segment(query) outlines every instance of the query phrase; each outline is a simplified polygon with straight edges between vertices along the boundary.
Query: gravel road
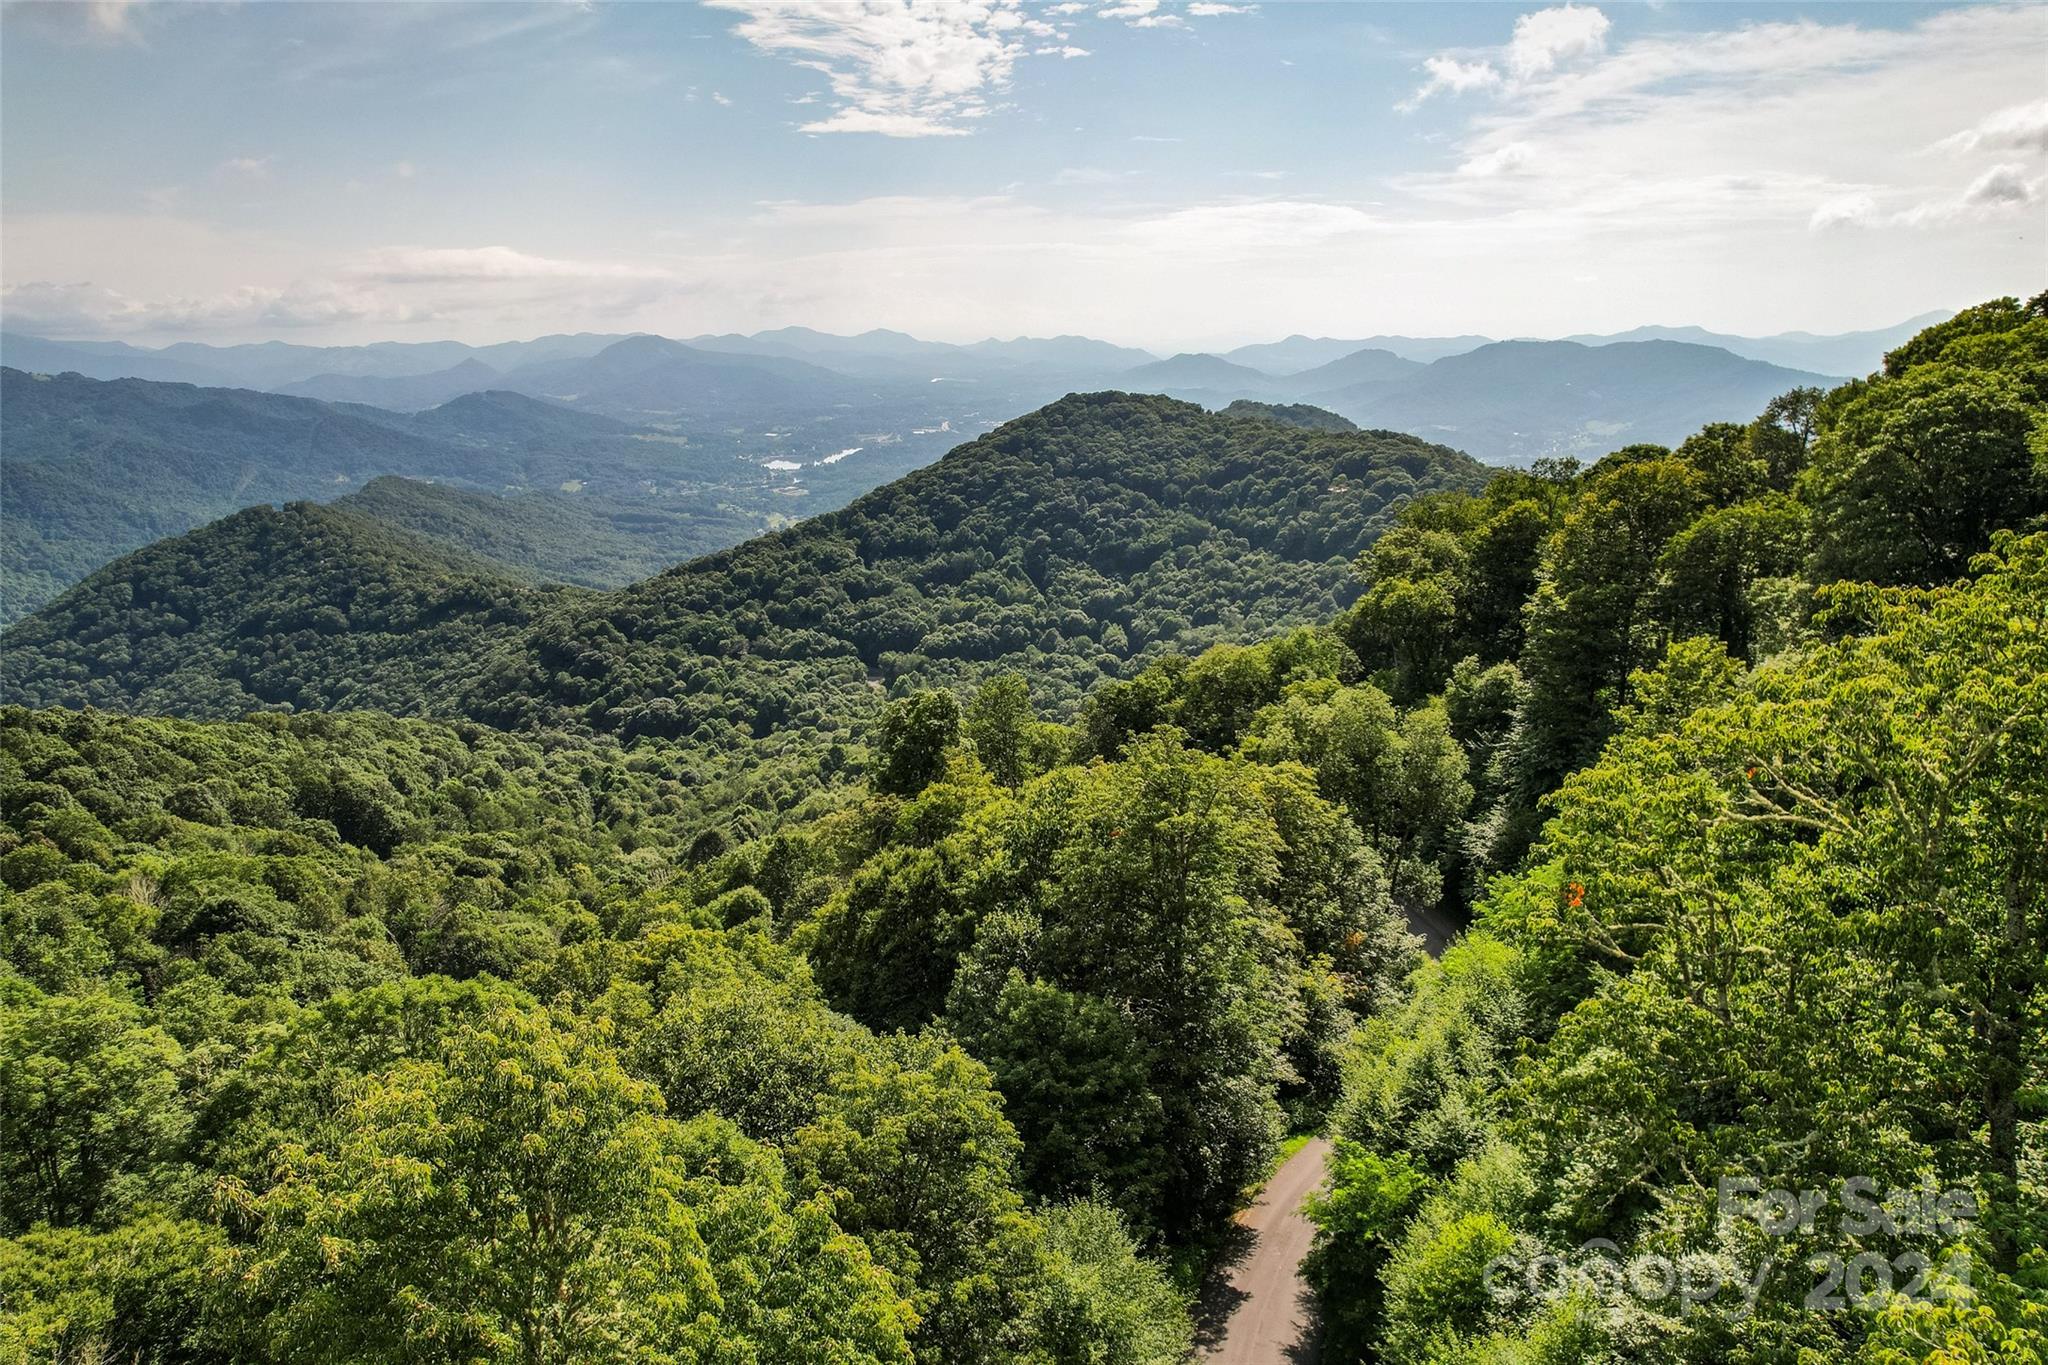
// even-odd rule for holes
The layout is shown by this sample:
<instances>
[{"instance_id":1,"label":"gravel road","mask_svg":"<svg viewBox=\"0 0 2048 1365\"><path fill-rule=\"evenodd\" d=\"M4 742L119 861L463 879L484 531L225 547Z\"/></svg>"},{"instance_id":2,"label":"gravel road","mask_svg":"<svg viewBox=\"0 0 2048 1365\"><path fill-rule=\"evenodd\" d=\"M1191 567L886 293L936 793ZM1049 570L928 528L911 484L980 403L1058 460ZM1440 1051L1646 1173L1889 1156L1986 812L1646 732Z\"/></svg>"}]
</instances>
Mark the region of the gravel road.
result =
<instances>
[{"instance_id":1,"label":"gravel road","mask_svg":"<svg viewBox=\"0 0 2048 1365\"><path fill-rule=\"evenodd\" d=\"M1213 1323L1202 1359L1212 1365L1315 1365L1319 1334L1310 1290L1301 1275L1300 1265L1309 1248L1315 1228L1299 1210L1304 1197L1322 1182L1329 1141L1315 1138L1283 1164L1268 1183L1256 1204L1237 1217L1246 1235L1242 1253L1229 1268L1227 1283L1212 1297L1210 1317Z\"/></svg>"}]
</instances>

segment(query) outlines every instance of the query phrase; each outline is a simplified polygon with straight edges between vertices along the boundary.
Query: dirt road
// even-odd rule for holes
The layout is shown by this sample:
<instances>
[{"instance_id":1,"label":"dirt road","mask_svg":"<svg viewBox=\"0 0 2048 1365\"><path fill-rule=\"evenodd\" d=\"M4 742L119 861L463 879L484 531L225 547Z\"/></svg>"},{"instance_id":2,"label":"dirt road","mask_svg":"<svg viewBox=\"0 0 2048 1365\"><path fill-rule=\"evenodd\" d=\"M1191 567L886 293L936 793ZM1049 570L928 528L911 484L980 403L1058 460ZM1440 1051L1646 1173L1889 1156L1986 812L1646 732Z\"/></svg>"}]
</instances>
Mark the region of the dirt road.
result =
<instances>
[{"instance_id":1,"label":"dirt road","mask_svg":"<svg viewBox=\"0 0 2048 1365\"><path fill-rule=\"evenodd\" d=\"M1202 1359L1212 1365L1315 1365L1319 1334L1310 1291L1301 1276L1300 1265L1310 1246L1314 1228L1299 1210L1304 1197L1322 1182L1329 1142L1315 1138L1283 1164L1268 1183L1258 1202L1237 1220L1246 1235L1245 1244L1205 1315L1210 1319Z\"/></svg>"}]
</instances>

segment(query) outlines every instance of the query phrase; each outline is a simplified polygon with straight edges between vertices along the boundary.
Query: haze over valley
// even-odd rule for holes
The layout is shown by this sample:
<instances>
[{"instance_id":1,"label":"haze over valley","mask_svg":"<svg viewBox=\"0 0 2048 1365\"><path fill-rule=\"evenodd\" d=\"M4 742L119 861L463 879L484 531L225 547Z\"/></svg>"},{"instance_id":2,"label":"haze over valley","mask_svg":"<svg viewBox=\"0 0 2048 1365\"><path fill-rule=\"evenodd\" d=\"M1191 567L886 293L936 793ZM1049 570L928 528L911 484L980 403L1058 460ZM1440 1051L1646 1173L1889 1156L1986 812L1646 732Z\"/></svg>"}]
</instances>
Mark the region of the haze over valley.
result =
<instances>
[{"instance_id":1,"label":"haze over valley","mask_svg":"<svg viewBox=\"0 0 2048 1365\"><path fill-rule=\"evenodd\" d=\"M531 538L501 537L492 548L518 572L585 586L620 586L668 564L836 507L1063 393L1119 390L1172 395L1218 410L1240 400L1319 407L1358 427L1410 432L1496 465L1595 456L1621 443L1674 443L1710 420L1745 420L1781 391L1835 380L1759 358L1765 354L1865 371L1931 316L1873 334L1749 339L1675 328L1546 342L1451 338L1303 338L1169 358L1076 336L946 346L879 329L845 338L799 328L675 341L653 336L558 335L479 348L446 341L341 347L61 342L11 332L0 339L6 386L0 433L10 457L0 473L0 529L11 545L0 624L21 617L110 558L258 501L343 499L390 475L524 501L517 507L400 511L398 503L433 496L389 484L357 503L420 529L494 514L557 523L550 539L579 545L573 559L517 548Z\"/></svg>"}]
</instances>

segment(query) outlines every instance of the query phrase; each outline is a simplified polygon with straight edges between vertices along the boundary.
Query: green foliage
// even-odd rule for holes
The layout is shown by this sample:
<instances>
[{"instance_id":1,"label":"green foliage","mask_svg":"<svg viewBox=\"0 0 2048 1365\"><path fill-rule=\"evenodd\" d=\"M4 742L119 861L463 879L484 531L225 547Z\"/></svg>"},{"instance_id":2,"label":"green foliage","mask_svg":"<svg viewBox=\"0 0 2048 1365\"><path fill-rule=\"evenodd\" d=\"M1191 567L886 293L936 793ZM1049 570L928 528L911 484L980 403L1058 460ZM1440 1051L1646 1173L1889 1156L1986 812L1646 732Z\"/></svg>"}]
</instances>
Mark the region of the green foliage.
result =
<instances>
[{"instance_id":1,"label":"green foliage","mask_svg":"<svg viewBox=\"0 0 2048 1365\"><path fill-rule=\"evenodd\" d=\"M1043 1213L1046 1246L1053 1262L1052 1283L1042 1310L1047 1351L1054 1360L1082 1365L1176 1365L1187 1358L1194 1342L1186 1301L1158 1264L1144 1259L1113 1209L1089 1200L1049 1206Z\"/></svg>"},{"instance_id":2,"label":"green foliage","mask_svg":"<svg viewBox=\"0 0 2048 1365\"><path fill-rule=\"evenodd\" d=\"M105 1225L164 1190L190 1119L179 1101L178 1071L186 1064L181 1047L136 1006L105 996L39 998L27 989L28 998L0 1009L0 1229L13 1234L44 1223L60 1226Z\"/></svg>"},{"instance_id":3,"label":"green foliage","mask_svg":"<svg viewBox=\"0 0 2048 1365\"><path fill-rule=\"evenodd\" d=\"M1259 420L1323 431L1346 432L1359 430L1356 425L1338 414L1307 404L1273 404L1238 398L1221 410L1224 416Z\"/></svg>"},{"instance_id":4,"label":"green foliage","mask_svg":"<svg viewBox=\"0 0 2048 1365\"><path fill-rule=\"evenodd\" d=\"M916 796L943 772L946 750L957 742L961 734L962 720L959 704L949 692L927 691L890 703L876 723L873 744L878 762L874 780L877 791L902 796Z\"/></svg>"},{"instance_id":5,"label":"green foliage","mask_svg":"<svg viewBox=\"0 0 2048 1365\"><path fill-rule=\"evenodd\" d=\"M0 949L0 1346L13 1358L212 1360L261 1358L911 1360L1152 1359L1186 1322L1175 1301L1149 1292L1159 1273L1101 1238L1056 1252L1021 1198L1015 1132L983 1068L943 1043L884 1042L824 1005L804 963L773 939L775 916L804 904L815 851L778 835L692 865L694 811L655 754L372 716L275 718L210 724L11 709L0 715ZM1151 1297L1109 1302L1119 1285Z\"/></svg>"},{"instance_id":6,"label":"green foliage","mask_svg":"<svg viewBox=\"0 0 2048 1365\"><path fill-rule=\"evenodd\" d=\"M1982 369L1936 360L1872 382L1838 409L1816 444L1804 494L1820 511L1817 567L1823 578L1855 578L1891 585L1946 581L1960 576L1998 528L2020 528L2048 509L2048 479L2037 466L2042 400L2048 389L2048 317L2026 323L2030 351L2010 368Z\"/></svg>"},{"instance_id":7,"label":"green foliage","mask_svg":"<svg viewBox=\"0 0 2048 1365\"><path fill-rule=\"evenodd\" d=\"M1167 399L1107 394L1071 397L1006 426L850 506L603 597L541 593L506 577L479 577L479 562L337 510L251 511L106 569L8 636L0 676L12 700L230 717L258 707L374 705L403 713L464 714L504 725L579 725L729 748L777 731L808 735L825 745L877 709L872 683L958 687L1022 667L1043 702L1062 708L1136 659L1330 617L1349 596L1341 566L1385 528L1402 499L1417 491L1479 484L1482 470L1454 452L1394 434L1324 432L1222 418Z\"/></svg>"},{"instance_id":8,"label":"green foliage","mask_svg":"<svg viewBox=\"0 0 2048 1365\"><path fill-rule=\"evenodd\" d=\"M2044 1312L2031 1252L2048 1228L2048 1194L2040 1180L2048 946L2048 786L2048 537L2006 535L1967 585L1930 591L1841 586L1823 592L1836 629L1852 618L1860 631L1748 673L1707 640L1673 648L1663 669L1640 677L1600 760L1565 781L1528 870L1493 885L1477 931L1419 976L1410 1002L1361 1030L1338 1123L1370 1153L1455 1171L1405 1235L1385 1268L1377 1347L1385 1359L1482 1358L1563 1330L1519 1302L1490 1303L1469 1290L1480 1252L1562 1250L1595 1236L1634 1252L1687 1256L1759 1287L1754 1317L1682 1316L1610 1284L1602 1308L1618 1340L1664 1339L1669 1357L1768 1359L1799 1349L1818 1359L1992 1359L2000 1341L2025 1356ZM1979 1213L1945 1250L1916 1241L1911 1227L1836 1244L1837 1207L1822 1211L1825 1240L1802 1251L1967 1254L1982 1275L1980 1296L1854 1307L1844 1319L1817 1318L1804 1306L1810 1279L1731 1235L1705 1174L1749 1176L1768 1188L1835 1190L1848 1178L1967 1191ZM1331 1253L1369 1254L1371 1239Z\"/></svg>"},{"instance_id":9,"label":"green foliage","mask_svg":"<svg viewBox=\"0 0 2048 1365\"><path fill-rule=\"evenodd\" d=\"M1333 1126L1365 1152L1399 1153L1425 1170L1444 1173L1484 1144L1517 1045L1531 1026L1530 1009L1518 982L1519 962L1513 950L1482 930L1476 930L1418 969L1408 997L1397 1009L1367 1021L1358 1034L1346 1062L1344 1100Z\"/></svg>"},{"instance_id":10,"label":"green foliage","mask_svg":"<svg viewBox=\"0 0 2048 1365\"><path fill-rule=\"evenodd\" d=\"M1338 1359L1358 1356L1367 1349L1383 1315L1380 1284L1390 1249L1426 1189L1426 1179L1400 1154L1386 1160L1349 1141L1340 1141L1330 1157L1327 1188L1311 1196L1304 1208L1317 1227L1317 1240L1303 1268L1306 1279L1329 1306L1324 1344Z\"/></svg>"},{"instance_id":11,"label":"green foliage","mask_svg":"<svg viewBox=\"0 0 2048 1365\"><path fill-rule=\"evenodd\" d=\"M1026 1187L1058 1200L1101 1194L1146 1238L1182 1243L1210 1236L1266 1160L1285 1104L1304 1116L1321 1112L1336 1095L1342 1040L1354 1013L1389 999L1413 949L1390 903L1383 868L1341 809L1323 798L1305 768L1203 753L1170 727L1130 738L1119 761L1057 767L1011 791L990 782L974 762L955 750L939 779L907 804L872 802L889 821L880 840L820 853L821 905L795 932L831 1000L871 1026L909 1031L938 1020L987 1065L1024 1140L1020 1161ZM1208 655L1189 675L1228 679L1254 658L1253 676L1271 681L1270 659L1300 651L1295 647Z\"/></svg>"},{"instance_id":12,"label":"green foliage","mask_svg":"<svg viewBox=\"0 0 2048 1365\"><path fill-rule=\"evenodd\" d=\"M1385 434L1316 432L1119 396L1068 399L835 516L609 597L536 589L332 510L250 514L214 534L257 591L220 593L192 544L157 547L7 638L41 641L20 673L124 704L228 708L374 701L525 726L313 714L210 723L0 710L0 1358L1165 1362L1186 1353L1187 1308L1152 1253L1199 1261L1290 1123L1338 1137L1309 1271L1327 1301L1330 1357L1408 1362L2023 1360L2042 1349L2048 993L2048 535L2038 534L2044 320L2007 301L1910 344L1871 382L1788 395L1753 422L1466 488L1457 462ZM1979 1215L1943 1234L1937 1299L1855 1299L1840 1315L1807 1312L1799 1255L1715 1206L1719 1179L1830 1189L1847 1176L1968 1191ZM1599 1274L1600 1250L1667 1257L1751 1294L1740 1313L1692 1309ZM1500 1292L1502 1258L1572 1271L1546 1293ZM1402 912L1441 943L1470 902L1478 923L1419 967ZM1896 1258L1914 1239L1879 1228L1839 1249Z\"/></svg>"}]
</instances>

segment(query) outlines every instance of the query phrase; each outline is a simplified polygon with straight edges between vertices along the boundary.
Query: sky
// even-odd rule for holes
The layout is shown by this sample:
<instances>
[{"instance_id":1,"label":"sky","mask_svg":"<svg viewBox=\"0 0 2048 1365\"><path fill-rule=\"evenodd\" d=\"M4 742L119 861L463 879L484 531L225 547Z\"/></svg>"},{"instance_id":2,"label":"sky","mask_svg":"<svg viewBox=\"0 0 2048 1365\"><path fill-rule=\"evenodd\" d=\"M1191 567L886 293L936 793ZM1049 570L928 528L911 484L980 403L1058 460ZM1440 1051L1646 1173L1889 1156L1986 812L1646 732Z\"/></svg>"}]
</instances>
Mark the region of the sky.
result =
<instances>
[{"instance_id":1,"label":"sky","mask_svg":"<svg viewBox=\"0 0 2048 1365\"><path fill-rule=\"evenodd\" d=\"M2048 5L1246 3L1239 0L712 0L704 4L28 3L0 7L0 319L9 329L70 338L328 343L449 338L481 343L567 331L702 333L800 324L843 333L883 326L942 341L1076 332L1163 351L1212 348L1287 335L1563 335L1661 322L1751 334L1859 330L2048 283Z\"/></svg>"}]
</instances>

